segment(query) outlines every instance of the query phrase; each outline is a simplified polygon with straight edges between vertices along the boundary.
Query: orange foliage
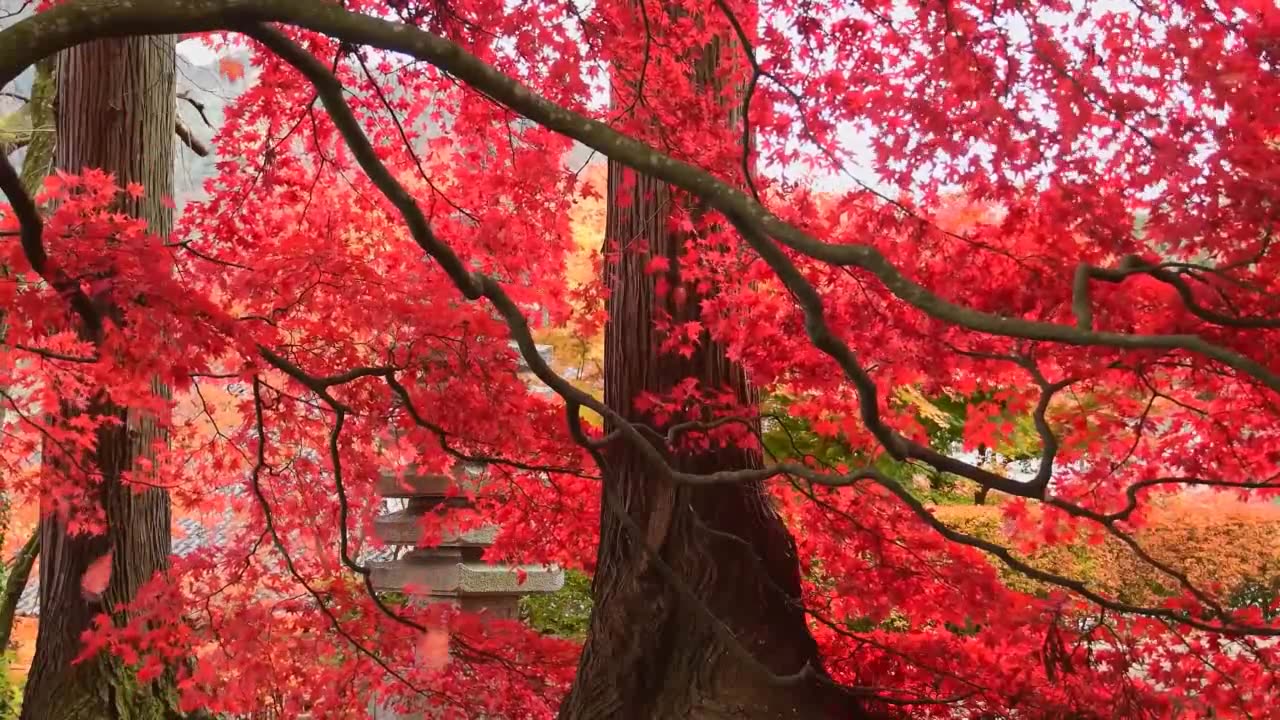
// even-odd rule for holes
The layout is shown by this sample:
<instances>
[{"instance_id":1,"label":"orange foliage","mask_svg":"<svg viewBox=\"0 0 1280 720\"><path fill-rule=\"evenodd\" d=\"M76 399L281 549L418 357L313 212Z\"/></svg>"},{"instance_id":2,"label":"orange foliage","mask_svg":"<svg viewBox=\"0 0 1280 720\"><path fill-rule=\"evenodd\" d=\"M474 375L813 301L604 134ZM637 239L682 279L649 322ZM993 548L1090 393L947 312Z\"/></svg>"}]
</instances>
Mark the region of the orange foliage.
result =
<instances>
[{"instance_id":1,"label":"orange foliage","mask_svg":"<svg viewBox=\"0 0 1280 720\"><path fill-rule=\"evenodd\" d=\"M1280 505L1247 504L1219 494L1190 494L1166 501L1151 513L1148 524L1133 534L1142 548L1154 559L1186 575L1192 583L1226 601L1249 583L1273 584L1280 579ZM1082 538L1072 543L1040 548L1018 556L1044 570L1086 581L1090 587L1128 602L1150 604L1179 590L1178 580L1151 566L1116 538L1108 537L1099 544L1091 544ZM998 506L942 506L935 508L935 515L952 528L1011 548L1015 545ZM1008 584L1027 591L1043 591L1043 586L999 565Z\"/></svg>"}]
</instances>

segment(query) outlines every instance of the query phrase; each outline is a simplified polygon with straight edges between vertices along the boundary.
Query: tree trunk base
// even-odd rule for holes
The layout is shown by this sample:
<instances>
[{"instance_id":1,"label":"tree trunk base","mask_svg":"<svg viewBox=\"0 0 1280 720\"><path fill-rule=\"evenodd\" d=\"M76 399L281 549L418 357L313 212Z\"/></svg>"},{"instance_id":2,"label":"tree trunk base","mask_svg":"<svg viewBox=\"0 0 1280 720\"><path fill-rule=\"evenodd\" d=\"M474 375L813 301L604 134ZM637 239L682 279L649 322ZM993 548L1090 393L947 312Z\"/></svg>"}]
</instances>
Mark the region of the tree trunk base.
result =
<instances>
[{"instance_id":1,"label":"tree trunk base","mask_svg":"<svg viewBox=\"0 0 1280 720\"><path fill-rule=\"evenodd\" d=\"M22 706L21 720L178 720L185 716L177 710L177 690L171 683L161 680L143 685L138 682L134 673L116 658L101 656L76 665L49 685L49 694L39 698L27 698Z\"/></svg>"}]
</instances>

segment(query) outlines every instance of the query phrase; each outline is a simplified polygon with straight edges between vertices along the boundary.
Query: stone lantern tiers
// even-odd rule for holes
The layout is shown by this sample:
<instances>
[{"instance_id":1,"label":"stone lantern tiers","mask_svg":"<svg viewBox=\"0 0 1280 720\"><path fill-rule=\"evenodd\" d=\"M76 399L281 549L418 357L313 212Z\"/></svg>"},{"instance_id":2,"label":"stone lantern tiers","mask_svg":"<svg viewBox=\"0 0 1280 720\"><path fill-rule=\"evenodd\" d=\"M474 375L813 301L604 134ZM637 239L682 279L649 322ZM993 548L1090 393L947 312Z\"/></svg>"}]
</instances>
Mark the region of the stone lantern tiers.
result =
<instances>
[{"instance_id":1,"label":"stone lantern tiers","mask_svg":"<svg viewBox=\"0 0 1280 720\"><path fill-rule=\"evenodd\" d=\"M564 577L562 569L540 565L496 565L482 562L483 551L494 543L497 526L483 526L459 532L448 532L435 547L415 547L421 536L424 517L444 505L461 508L470 506L467 496L483 496L493 488L488 484L485 466L474 464L462 466L451 475L417 473L411 468L402 478L388 471L379 480L379 493L385 498L406 500L406 508L382 515L374 520L375 535L388 544L413 548L397 560L371 563L371 580L376 590L389 591L424 588L428 595L410 597L411 602L449 602L465 611L482 612L493 617L512 618L517 617L519 597L530 594L555 592L563 586ZM530 385L539 384L522 362L521 375ZM549 359L550 347L539 347L540 352Z\"/></svg>"},{"instance_id":2,"label":"stone lantern tiers","mask_svg":"<svg viewBox=\"0 0 1280 720\"><path fill-rule=\"evenodd\" d=\"M380 492L384 497L407 499L407 507L378 517L374 522L375 534L386 543L414 548L396 560L372 563L371 578L375 589L385 591L424 588L430 595L415 599L430 602L452 602L465 611L484 612L492 617L516 618L520 596L528 594L554 592L563 586L564 579L562 570L541 565L497 565L482 561L483 551L494 543L498 528L492 525L457 531L446 531L438 544L432 547L414 547L421 536L423 517L445 504L466 508L464 496L468 494L483 495L483 475L455 477L407 473L402 479L388 473L380 479ZM450 493L451 485L461 492Z\"/></svg>"}]
</instances>

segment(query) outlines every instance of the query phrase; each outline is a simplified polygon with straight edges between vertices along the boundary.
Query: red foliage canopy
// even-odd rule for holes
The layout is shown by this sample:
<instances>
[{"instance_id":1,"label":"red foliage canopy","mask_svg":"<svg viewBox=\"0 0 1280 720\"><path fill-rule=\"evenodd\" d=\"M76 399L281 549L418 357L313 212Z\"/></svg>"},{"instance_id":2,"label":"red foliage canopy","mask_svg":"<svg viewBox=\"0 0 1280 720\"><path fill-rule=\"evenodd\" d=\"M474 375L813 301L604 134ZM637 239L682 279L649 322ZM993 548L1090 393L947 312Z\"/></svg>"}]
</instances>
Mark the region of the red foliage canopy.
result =
<instances>
[{"instance_id":1,"label":"red foliage canopy","mask_svg":"<svg viewBox=\"0 0 1280 720\"><path fill-rule=\"evenodd\" d=\"M865 1L858 4L713 0L568 3L349 1L141 2L98 8L96 29L57 21L86 3L73 0L0 34L0 79L8 80L35 58L99 32L243 32L200 36L218 51L248 47L250 88L230 106L216 137L219 172L165 240L107 208L119 189L103 174L52 177L37 202L56 201L43 220L6 170L0 303L8 324L0 354L0 392L10 411L0 444L5 493L74 517L87 532L100 527L91 465L41 479L31 459L41 447L75 461L92 442L94 418L69 427L46 421L41 408L88 404L95 391L169 419L172 444L136 482L164 484L184 506L240 518L232 537L178 561L136 600L137 623L93 634L86 651L108 646L150 678L167 661L200 650L180 684L189 706L349 717L374 693L444 702L459 716L549 717L572 675L575 645L521 627L454 616L451 663L414 663L415 651L439 652L438 642L375 605L358 574L379 505L374 484L380 470L484 459L510 490L449 522L502 521L495 557L588 567L600 510L594 467L562 418L600 405L536 360L527 326L598 331L603 288L569 283L570 211L599 193L561 160L575 141L669 181L711 209L669 218L691 236L669 290L708 293L700 324L666 327L673 353L714 336L762 387L791 397L791 413L852 452L950 473L1014 498L1000 505L1019 545L1012 551L948 527L879 464L859 468L799 460L766 469L804 555L811 622L835 679L919 716L958 717L1264 717L1275 713L1279 628L1260 607L1229 608L1229 588L1202 586L1131 538L1163 496L1196 489L1271 503L1280 469L1279 254L1271 250L1280 177L1280 11L1270 2ZM1156 566L1176 592L1159 605L1137 605L1022 560L1033 548L1110 536ZM915 411L894 393L911 385L927 395L973 398L957 445L935 449ZM1013 417L1031 418L1040 445L1025 478L981 465L970 450L999 445ZM678 396L642 399L672 418L744 412L718 403L716 388L681 387ZM90 296L118 304L96 349L75 339ZM533 395L516 376L511 339L560 398ZM716 39L718 93L693 79L688 63ZM1040 579L1052 592L1031 595L1004 585L990 560ZM756 442L730 424L689 434L683 442ZM174 386L172 402L150 394L155 375ZM610 441L643 442L638 430Z\"/></svg>"}]
</instances>

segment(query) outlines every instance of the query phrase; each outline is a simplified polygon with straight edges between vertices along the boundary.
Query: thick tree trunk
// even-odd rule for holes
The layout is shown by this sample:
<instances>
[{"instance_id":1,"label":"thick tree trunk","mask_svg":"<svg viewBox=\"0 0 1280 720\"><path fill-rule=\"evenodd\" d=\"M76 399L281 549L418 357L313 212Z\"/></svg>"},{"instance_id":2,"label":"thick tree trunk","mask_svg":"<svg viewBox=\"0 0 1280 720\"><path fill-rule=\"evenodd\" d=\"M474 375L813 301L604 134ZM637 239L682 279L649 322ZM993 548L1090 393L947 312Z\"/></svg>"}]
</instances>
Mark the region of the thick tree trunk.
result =
<instances>
[{"instance_id":1,"label":"thick tree trunk","mask_svg":"<svg viewBox=\"0 0 1280 720\"><path fill-rule=\"evenodd\" d=\"M139 492L121 482L121 473L131 469L164 436L152 418L104 402L88 412L113 415L124 421L99 432L94 462L103 477L100 495L109 527L104 535L68 534L65 520L48 513L41 520L40 606L41 614L35 655L24 698L22 720L145 719L169 716L170 693L159 685L142 686L114 659L102 655L73 665L81 647L80 637L98 613L134 597L139 586L165 567L170 550L170 517L168 493L154 489ZM152 231L163 236L171 230L172 214L162 199L172 191L175 108L175 38L169 36L97 41L63 52L58 59L57 167L75 174L92 167L114 173L119 185L137 181L145 187L144 197L122 199L119 210L145 220ZM81 579L91 563L111 551L111 578L103 597L93 600L82 593ZM47 453L46 460L58 472L56 455Z\"/></svg>"},{"instance_id":2,"label":"thick tree trunk","mask_svg":"<svg viewBox=\"0 0 1280 720\"><path fill-rule=\"evenodd\" d=\"M576 682L559 715L563 720L723 718L857 718L856 710L818 681L783 688L773 683L742 654L748 653L778 676L796 673L808 664L821 671L820 659L800 604L800 576L795 544L760 484L673 488L650 471L632 448L616 442L607 449L603 484L616 502L602 502L601 539L593 588L594 608ZM661 342L653 326L654 309L661 303L679 320L696 319L699 304L690 296L679 306L656 295L655 276L644 271L651 257L667 257L676 269L681 238L668 227L670 192L662 183L610 164L606 247L619 250L609 268L610 299L605 351L606 403L624 416L653 425L652 419L634 410L634 399L644 391L662 394L687 377L709 386L733 389L744 402L753 398L741 368L727 360L722 347L706 342L688 359L657 351ZM673 456L670 461L687 471L707 471L761 466L758 452L723 448L713 452ZM669 582L640 543L652 546L698 600L692 601ZM622 505L646 537L640 538L609 507ZM713 625L724 622L738 640L726 643Z\"/></svg>"},{"instance_id":3,"label":"thick tree trunk","mask_svg":"<svg viewBox=\"0 0 1280 720\"><path fill-rule=\"evenodd\" d=\"M770 676L791 676L808 666L825 680L818 648L808 628L801 598L799 561L794 541L761 483L675 488L649 469L634 448L617 441L605 453L600 544L593 586L593 611L574 687L561 710L561 720L670 720L728 718L767 720L786 718L860 718L864 715L848 698L817 677L791 686L778 684ZM635 399L644 391L661 396L686 379L695 379L700 386L733 391L740 404L752 405L757 398L740 366L727 360L723 347L705 337L690 358L658 351L662 340L654 326L655 313L663 308L676 323L699 319L701 306L693 287L681 285L679 263L684 236L671 228L672 204L682 200L664 184L611 161L609 168L605 248L609 294L605 346L605 402L624 417L666 431L659 423L634 408ZM682 470L698 472L762 467L760 453L740 448L722 448L711 452L670 454L668 461ZM689 67L696 84L713 92L723 91L722 42L715 41ZM653 257L668 258L667 293L659 295L659 275L645 271ZM738 123L737 99L725 96L725 123ZM665 564L681 580L683 591L666 576L658 562ZM624 510L632 522L621 521L616 510ZM734 635L727 641L719 622Z\"/></svg>"}]
</instances>

